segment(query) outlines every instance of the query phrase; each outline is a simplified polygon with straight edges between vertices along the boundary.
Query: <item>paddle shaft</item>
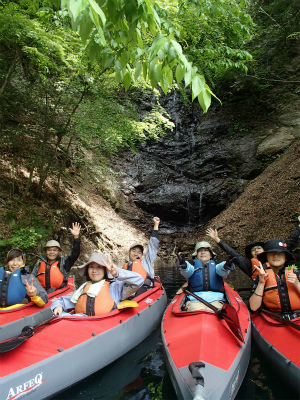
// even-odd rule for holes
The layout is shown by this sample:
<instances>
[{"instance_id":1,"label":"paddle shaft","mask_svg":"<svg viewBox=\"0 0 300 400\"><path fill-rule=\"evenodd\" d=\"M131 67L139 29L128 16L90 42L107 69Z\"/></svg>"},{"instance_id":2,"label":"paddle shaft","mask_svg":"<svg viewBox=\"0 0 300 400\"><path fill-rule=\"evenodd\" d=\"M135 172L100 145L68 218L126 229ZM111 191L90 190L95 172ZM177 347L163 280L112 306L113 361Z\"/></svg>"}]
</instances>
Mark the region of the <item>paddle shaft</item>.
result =
<instances>
[{"instance_id":1,"label":"paddle shaft","mask_svg":"<svg viewBox=\"0 0 300 400\"><path fill-rule=\"evenodd\" d=\"M300 325L297 324L269 310L261 308L261 310L260 311L274 317L274 319L280 320L281 321L286 324L291 326L296 329L300 331Z\"/></svg>"},{"instance_id":2,"label":"paddle shaft","mask_svg":"<svg viewBox=\"0 0 300 400\"><path fill-rule=\"evenodd\" d=\"M218 308L213 305L202 298L192 293L186 289L183 288L183 291L187 294L192 296L204 304L209 308L213 310L218 318L220 319L224 319L224 320L231 331L237 338L243 342L244 342L244 340L238 316L236 311L234 307L228 304L224 304L222 308ZM228 311L230 310L231 312L231 318L228 314L226 310L226 306Z\"/></svg>"},{"instance_id":3,"label":"paddle shaft","mask_svg":"<svg viewBox=\"0 0 300 400\"><path fill-rule=\"evenodd\" d=\"M217 312L218 312L219 309L213 305L202 298L191 292L184 288L183 287L183 291L187 294L192 296L201 302L214 311L217 315L218 316L219 316Z\"/></svg>"}]
</instances>

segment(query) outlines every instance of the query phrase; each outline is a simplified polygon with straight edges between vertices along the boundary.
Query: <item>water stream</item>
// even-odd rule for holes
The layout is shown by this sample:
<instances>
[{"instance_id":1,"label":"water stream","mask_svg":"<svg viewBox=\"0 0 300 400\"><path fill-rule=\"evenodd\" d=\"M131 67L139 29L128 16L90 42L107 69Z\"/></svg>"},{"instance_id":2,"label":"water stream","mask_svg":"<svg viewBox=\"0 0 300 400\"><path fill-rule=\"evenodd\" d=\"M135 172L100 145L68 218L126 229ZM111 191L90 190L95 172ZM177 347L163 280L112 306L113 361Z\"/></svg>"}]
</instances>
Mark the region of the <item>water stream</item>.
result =
<instances>
[{"instance_id":1,"label":"water stream","mask_svg":"<svg viewBox=\"0 0 300 400\"><path fill-rule=\"evenodd\" d=\"M159 325L140 345L113 363L68 389L52 398L54 400L111 400L115 399L130 400L176 400L176 396L165 366ZM261 357L256 348L253 346L251 360L243 383L237 395L235 400L265 400L269 399L276 400L297 400L297 396L286 387L279 377ZM163 261L156 262L156 274L160 276L170 301L184 280L174 265L174 261ZM249 280L239 269L229 275L227 281L236 288L249 287ZM241 292L246 299L248 292ZM101 356L101 348L98 355Z\"/></svg>"}]
</instances>

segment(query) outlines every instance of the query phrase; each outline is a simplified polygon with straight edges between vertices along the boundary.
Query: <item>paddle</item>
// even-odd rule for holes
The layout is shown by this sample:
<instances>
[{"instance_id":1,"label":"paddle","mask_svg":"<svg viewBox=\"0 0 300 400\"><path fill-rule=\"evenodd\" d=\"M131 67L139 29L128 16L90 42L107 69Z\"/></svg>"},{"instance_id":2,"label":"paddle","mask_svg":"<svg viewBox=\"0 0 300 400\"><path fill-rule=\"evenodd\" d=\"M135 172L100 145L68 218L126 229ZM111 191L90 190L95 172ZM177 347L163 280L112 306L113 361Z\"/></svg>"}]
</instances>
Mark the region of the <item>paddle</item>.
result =
<instances>
[{"instance_id":1,"label":"paddle","mask_svg":"<svg viewBox=\"0 0 300 400\"><path fill-rule=\"evenodd\" d=\"M219 308L219 309L210 303L206 301L202 298L192 293L186 289L182 290L187 294L192 296L204 304L209 308L213 310L219 319L224 319L227 324L229 328L236 337L243 342L244 342L242 331L237 313L234 307L228 304L224 304L222 308Z\"/></svg>"},{"instance_id":2,"label":"paddle","mask_svg":"<svg viewBox=\"0 0 300 400\"><path fill-rule=\"evenodd\" d=\"M0 342L0 353L4 353L8 351L10 351L17 347L30 337L33 336L37 329L43 325L45 325L49 322L58 317L55 316L51 316L51 317L32 327L30 326L24 326L20 334L14 337L8 339L4 341Z\"/></svg>"},{"instance_id":3,"label":"paddle","mask_svg":"<svg viewBox=\"0 0 300 400\"><path fill-rule=\"evenodd\" d=\"M20 334L14 337L8 339L4 341L0 342L0 354L5 352L10 351L17 347L30 337L33 336L37 329L43 325L45 325L49 322L58 317L54 315L38 324L32 327L30 326L24 326ZM135 301L129 300L125 300L117 304L117 309L123 309L133 307L137 307L140 305Z\"/></svg>"},{"instance_id":4,"label":"paddle","mask_svg":"<svg viewBox=\"0 0 300 400\"><path fill-rule=\"evenodd\" d=\"M271 316L275 319L282 321L283 323L287 324L300 331L300 325L297 324L287 319L276 313L266 309L262 308L261 307L260 311L267 314Z\"/></svg>"}]
</instances>

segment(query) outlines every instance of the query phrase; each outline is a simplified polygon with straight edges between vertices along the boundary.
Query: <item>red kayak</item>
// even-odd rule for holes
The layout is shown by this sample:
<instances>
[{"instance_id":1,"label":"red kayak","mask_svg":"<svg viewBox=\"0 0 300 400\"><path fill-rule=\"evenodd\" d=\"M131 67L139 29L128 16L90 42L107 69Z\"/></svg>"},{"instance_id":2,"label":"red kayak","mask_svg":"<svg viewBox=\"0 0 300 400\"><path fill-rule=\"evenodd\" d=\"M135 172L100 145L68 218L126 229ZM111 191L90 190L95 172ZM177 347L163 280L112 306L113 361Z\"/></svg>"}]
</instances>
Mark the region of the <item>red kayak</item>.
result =
<instances>
[{"instance_id":1,"label":"red kayak","mask_svg":"<svg viewBox=\"0 0 300 400\"><path fill-rule=\"evenodd\" d=\"M289 386L291 388L298 394L298 398L300 398L300 317L285 322L267 313L259 311L251 315L252 323L252 333L254 341L260 350L265 356L281 378L283 378ZM288 322L294 323L296 326L291 326Z\"/></svg>"},{"instance_id":2,"label":"red kayak","mask_svg":"<svg viewBox=\"0 0 300 400\"><path fill-rule=\"evenodd\" d=\"M49 300L43 307L39 307L35 304L31 302L24 304L19 304L4 308L0 308L0 341L2 341L19 334L24 326L33 326L49 318L52 314L50 307L53 300L66 295L72 292L75 286L75 277L73 276L68 278L68 282L65 287L47 295Z\"/></svg>"},{"instance_id":3,"label":"red kayak","mask_svg":"<svg viewBox=\"0 0 300 400\"><path fill-rule=\"evenodd\" d=\"M1 350L7 343L12 345L12 350L2 353L0 359L0 400L14 400L20 398L28 400L35 400L46 399L74 384L100 369L106 366L136 346L147 337L160 321L167 302L166 294L160 282L155 282L155 287L136 297L133 302L126 300L126 308L118 309L101 316L76 316L54 317L46 323L39 325L34 334L23 341L19 338L0 343ZM19 339L22 341L14 347L14 342ZM135 304L132 308L129 303Z\"/></svg>"},{"instance_id":4,"label":"red kayak","mask_svg":"<svg viewBox=\"0 0 300 400\"><path fill-rule=\"evenodd\" d=\"M230 325L225 318L220 319L214 311L199 310L191 312L181 310L185 300L185 293L177 294L166 310L163 319L161 329L167 365L178 399L198 399L215 400L222 399L226 400L235 398L246 372L250 358L251 342L251 326L249 312L239 295L225 283L225 291L228 302L227 308L233 310L237 317L240 340L236 336L234 330L230 329Z\"/></svg>"}]
</instances>

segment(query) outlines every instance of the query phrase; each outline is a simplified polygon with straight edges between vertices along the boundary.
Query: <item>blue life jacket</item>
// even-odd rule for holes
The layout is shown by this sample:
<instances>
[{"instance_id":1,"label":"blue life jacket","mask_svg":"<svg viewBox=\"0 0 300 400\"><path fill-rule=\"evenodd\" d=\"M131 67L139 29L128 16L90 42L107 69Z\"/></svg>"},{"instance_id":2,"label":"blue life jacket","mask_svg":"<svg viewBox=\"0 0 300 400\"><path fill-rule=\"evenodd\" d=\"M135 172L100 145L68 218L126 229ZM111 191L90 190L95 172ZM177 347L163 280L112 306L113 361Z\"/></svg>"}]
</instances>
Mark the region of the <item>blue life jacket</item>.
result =
<instances>
[{"instance_id":1,"label":"blue life jacket","mask_svg":"<svg viewBox=\"0 0 300 400\"><path fill-rule=\"evenodd\" d=\"M0 267L0 307L4 307L13 305L17 304L21 302L25 296L27 291L26 288L21 279L22 268L18 269L11 273L5 271L3 267Z\"/></svg>"},{"instance_id":2,"label":"blue life jacket","mask_svg":"<svg viewBox=\"0 0 300 400\"><path fill-rule=\"evenodd\" d=\"M194 259L194 271L193 275L189 278L189 282L190 288L193 292L204 291L211 291L220 292L224 293L224 283L223 278L216 273L216 264L214 260L209 260L209 263L204 264L198 259Z\"/></svg>"}]
</instances>

